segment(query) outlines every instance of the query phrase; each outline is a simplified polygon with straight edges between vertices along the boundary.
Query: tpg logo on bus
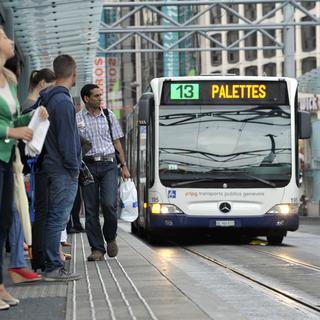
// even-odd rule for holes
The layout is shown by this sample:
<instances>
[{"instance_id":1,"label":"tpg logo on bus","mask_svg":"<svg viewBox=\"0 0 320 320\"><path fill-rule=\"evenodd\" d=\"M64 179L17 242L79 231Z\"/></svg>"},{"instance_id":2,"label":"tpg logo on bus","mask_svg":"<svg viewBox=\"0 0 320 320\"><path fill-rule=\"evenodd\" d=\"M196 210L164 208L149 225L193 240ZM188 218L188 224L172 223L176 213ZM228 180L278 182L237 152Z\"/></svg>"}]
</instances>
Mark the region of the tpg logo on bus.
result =
<instances>
[{"instance_id":1,"label":"tpg logo on bus","mask_svg":"<svg viewBox=\"0 0 320 320\"><path fill-rule=\"evenodd\" d=\"M176 190L168 190L168 198L176 198Z\"/></svg>"}]
</instances>

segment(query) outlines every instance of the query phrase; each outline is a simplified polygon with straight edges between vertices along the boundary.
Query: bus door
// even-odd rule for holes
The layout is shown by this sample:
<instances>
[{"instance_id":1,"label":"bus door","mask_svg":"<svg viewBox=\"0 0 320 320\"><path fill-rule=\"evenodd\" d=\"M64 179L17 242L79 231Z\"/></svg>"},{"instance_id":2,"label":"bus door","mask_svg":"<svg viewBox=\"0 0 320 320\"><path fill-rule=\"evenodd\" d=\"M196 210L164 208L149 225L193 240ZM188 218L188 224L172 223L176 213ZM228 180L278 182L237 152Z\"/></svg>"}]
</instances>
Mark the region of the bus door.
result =
<instances>
[{"instance_id":1,"label":"bus door","mask_svg":"<svg viewBox=\"0 0 320 320\"><path fill-rule=\"evenodd\" d=\"M138 187L139 211L139 222L144 224L145 212L145 203L147 203L147 196L146 183L147 179L146 175L147 171L147 126L139 126L139 138L138 136L139 141L138 146L139 146L138 153L138 158L139 158L137 163L138 167L137 173L139 174L138 179Z\"/></svg>"}]
</instances>

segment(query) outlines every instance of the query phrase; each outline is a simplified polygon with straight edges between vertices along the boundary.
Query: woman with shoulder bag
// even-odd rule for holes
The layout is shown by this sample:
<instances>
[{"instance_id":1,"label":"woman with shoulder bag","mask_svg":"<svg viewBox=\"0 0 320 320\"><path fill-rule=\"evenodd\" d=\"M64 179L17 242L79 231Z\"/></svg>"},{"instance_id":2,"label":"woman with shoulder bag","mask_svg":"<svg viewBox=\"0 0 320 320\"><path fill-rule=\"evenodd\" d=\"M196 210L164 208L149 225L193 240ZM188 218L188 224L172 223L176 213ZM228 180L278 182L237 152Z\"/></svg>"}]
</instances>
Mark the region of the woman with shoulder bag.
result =
<instances>
[{"instance_id":1,"label":"woman with shoulder bag","mask_svg":"<svg viewBox=\"0 0 320 320\"><path fill-rule=\"evenodd\" d=\"M0 310L5 310L18 304L19 300L13 297L6 289L3 283L2 273L3 253L4 242L8 231L11 225L13 200L13 175L12 164L14 157L16 139L23 139L27 141L31 140L33 135L32 130L25 126L30 122L31 114L20 116L20 106L17 97L17 83L15 75L10 71L4 67L5 62L10 58L14 56L14 46L13 41L8 38L2 28L0 28ZM47 111L42 107L41 112L41 118L47 118Z\"/></svg>"}]
</instances>

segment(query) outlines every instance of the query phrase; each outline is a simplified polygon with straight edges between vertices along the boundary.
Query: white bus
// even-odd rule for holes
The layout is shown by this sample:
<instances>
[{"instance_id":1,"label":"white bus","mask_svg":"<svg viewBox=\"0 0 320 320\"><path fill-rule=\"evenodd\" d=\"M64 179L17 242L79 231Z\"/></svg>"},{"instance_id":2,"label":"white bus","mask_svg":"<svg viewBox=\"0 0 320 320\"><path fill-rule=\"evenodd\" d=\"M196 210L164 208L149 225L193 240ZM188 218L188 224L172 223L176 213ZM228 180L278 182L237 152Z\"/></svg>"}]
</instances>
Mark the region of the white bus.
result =
<instances>
[{"instance_id":1,"label":"white bus","mask_svg":"<svg viewBox=\"0 0 320 320\"><path fill-rule=\"evenodd\" d=\"M297 80L288 78L267 77L211 76L188 77L154 78L141 97L134 111L127 120L127 153L130 171L137 187L139 200L139 217L132 225L132 232L146 234L150 240L154 240L166 231L180 229L205 229L214 231L241 231L252 236L266 236L269 244L281 244L288 231L294 231L298 228L299 178L298 140L310 137L310 117L308 113L298 111L297 100Z\"/></svg>"}]
</instances>

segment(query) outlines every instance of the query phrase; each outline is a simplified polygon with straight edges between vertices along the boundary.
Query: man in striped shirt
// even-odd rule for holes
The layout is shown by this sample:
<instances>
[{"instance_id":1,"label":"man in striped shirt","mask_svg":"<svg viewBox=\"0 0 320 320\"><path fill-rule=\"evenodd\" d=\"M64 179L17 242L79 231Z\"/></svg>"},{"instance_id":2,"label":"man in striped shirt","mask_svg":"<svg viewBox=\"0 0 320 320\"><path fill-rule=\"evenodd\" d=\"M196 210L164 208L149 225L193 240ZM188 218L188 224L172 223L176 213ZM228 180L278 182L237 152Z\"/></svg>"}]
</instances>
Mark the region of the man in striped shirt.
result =
<instances>
[{"instance_id":1,"label":"man in striped shirt","mask_svg":"<svg viewBox=\"0 0 320 320\"><path fill-rule=\"evenodd\" d=\"M106 252L104 244L104 238L107 243L107 253L109 257L115 257L118 252L118 247L116 242L117 222L117 217L116 204L117 200L118 170L116 153L121 164L121 175L123 179L128 179L130 174L126 165L124 153L119 139L123 137L123 134L119 124L112 111L108 110L111 128L109 128L109 122L101 107L102 91L96 84L87 84L81 90L81 97L86 106L76 115L79 132L81 136L91 142L92 148L82 157L94 178L94 182L82 187L83 196L85 205L85 226L92 253L88 256L88 261L96 261L103 260ZM102 234L99 216L99 211L100 205L104 216L103 235Z\"/></svg>"}]
</instances>

